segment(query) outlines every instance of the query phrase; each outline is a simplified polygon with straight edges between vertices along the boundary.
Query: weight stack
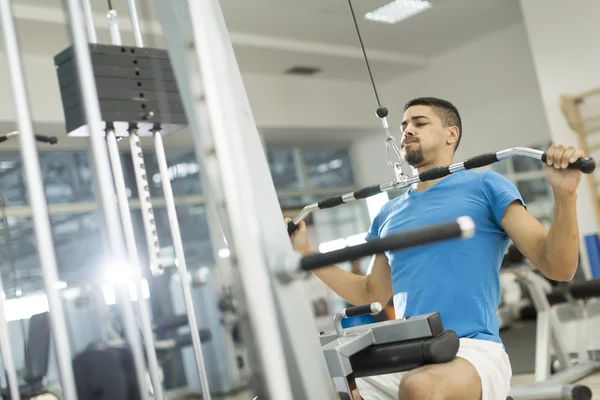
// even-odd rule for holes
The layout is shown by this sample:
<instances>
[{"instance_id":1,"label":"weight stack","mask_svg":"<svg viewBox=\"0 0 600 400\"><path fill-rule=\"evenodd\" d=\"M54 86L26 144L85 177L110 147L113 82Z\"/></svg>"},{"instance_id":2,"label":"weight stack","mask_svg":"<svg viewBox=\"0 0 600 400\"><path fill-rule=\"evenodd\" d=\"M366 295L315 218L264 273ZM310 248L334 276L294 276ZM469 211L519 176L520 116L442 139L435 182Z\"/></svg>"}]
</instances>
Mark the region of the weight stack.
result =
<instances>
[{"instance_id":1,"label":"weight stack","mask_svg":"<svg viewBox=\"0 0 600 400\"><path fill-rule=\"evenodd\" d=\"M131 129L136 129L139 136L151 136L154 129L160 129L163 134L175 132L188 125L176 80L167 51L161 49L95 44L89 44L89 48L95 81L98 94L103 129L113 128L117 136L128 136ZM55 56L54 60L58 78L67 131L69 136L83 137L89 136L89 132L80 87L74 48L71 46Z\"/></svg>"}]
</instances>

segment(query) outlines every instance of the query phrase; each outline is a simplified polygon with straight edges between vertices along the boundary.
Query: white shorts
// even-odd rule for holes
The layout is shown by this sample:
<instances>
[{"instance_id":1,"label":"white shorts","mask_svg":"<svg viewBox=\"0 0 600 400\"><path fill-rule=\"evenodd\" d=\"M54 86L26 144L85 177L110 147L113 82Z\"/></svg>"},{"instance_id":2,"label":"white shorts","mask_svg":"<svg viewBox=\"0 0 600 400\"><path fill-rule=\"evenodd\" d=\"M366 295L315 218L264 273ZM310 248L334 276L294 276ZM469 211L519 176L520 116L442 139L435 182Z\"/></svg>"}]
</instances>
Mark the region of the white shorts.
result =
<instances>
[{"instance_id":1,"label":"white shorts","mask_svg":"<svg viewBox=\"0 0 600 400\"><path fill-rule=\"evenodd\" d=\"M508 356L501 344L484 340L461 338L457 355L473 364L481 379L482 387L482 400L505 400L509 394L512 370ZM355 379L361 397L365 400L398 400L399 385L404 373L389 374Z\"/></svg>"}]
</instances>

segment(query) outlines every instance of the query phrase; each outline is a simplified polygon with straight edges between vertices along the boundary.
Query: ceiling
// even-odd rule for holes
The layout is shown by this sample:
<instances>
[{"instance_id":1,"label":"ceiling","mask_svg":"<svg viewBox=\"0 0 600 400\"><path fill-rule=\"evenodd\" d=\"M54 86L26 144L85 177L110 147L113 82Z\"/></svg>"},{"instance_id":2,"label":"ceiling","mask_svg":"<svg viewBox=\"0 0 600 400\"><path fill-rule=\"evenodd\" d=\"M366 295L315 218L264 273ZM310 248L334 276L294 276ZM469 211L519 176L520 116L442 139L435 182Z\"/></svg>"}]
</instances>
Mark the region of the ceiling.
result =
<instances>
[{"instance_id":1,"label":"ceiling","mask_svg":"<svg viewBox=\"0 0 600 400\"><path fill-rule=\"evenodd\" d=\"M295 66L313 67L319 69L314 78L360 81L368 80L368 75L347 0L221 0L221 5L242 72L277 75ZM353 0L353 5L372 70L378 82L400 77L427 65L430 59L445 51L486 35L521 20L519 4L515 1L495 0L430 0L434 5L431 9L395 25L375 23L361 17L365 14L390 0ZM53 55L69 45L61 0L20 0L13 1L23 52ZM156 32L158 36L148 35L146 46L162 46L160 27L157 23L152 5L154 0L138 0L138 8L141 19L154 22L145 25L145 33ZM105 16L107 8L105 1L92 1L100 41L109 42ZM119 13L124 43L132 43L126 0L112 0L113 6Z\"/></svg>"}]
</instances>

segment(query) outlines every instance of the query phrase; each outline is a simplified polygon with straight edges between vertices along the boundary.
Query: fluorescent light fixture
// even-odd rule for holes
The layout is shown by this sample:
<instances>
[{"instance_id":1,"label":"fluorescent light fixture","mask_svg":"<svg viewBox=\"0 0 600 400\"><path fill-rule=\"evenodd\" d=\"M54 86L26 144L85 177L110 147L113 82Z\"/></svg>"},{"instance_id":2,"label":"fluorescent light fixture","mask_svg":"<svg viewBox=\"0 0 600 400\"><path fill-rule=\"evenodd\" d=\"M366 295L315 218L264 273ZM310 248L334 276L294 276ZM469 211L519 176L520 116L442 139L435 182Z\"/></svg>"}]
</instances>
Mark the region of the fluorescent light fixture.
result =
<instances>
[{"instance_id":1,"label":"fluorescent light fixture","mask_svg":"<svg viewBox=\"0 0 600 400\"><path fill-rule=\"evenodd\" d=\"M366 14L365 18L372 21L393 24L411 17L432 7L432 5L429 1L423 0L395 0Z\"/></svg>"}]
</instances>

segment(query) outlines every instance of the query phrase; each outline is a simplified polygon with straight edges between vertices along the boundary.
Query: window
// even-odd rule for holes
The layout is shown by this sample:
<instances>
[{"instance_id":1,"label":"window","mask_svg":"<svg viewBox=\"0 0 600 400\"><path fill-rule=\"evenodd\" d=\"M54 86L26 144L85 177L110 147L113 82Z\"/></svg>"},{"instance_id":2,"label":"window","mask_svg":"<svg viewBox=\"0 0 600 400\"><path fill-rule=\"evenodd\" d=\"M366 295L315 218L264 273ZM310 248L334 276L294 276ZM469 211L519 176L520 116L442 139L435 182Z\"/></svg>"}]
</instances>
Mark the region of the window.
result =
<instances>
[{"instance_id":1,"label":"window","mask_svg":"<svg viewBox=\"0 0 600 400\"><path fill-rule=\"evenodd\" d=\"M347 149L343 148L309 148L302 151L303 160L305 164L307 180L307 186L311 188L317 188L337 186L350 186L354 185L354 178L351 163Z\"/></svg>"},{"instance_id":2,"label":"window","mask_svg":"<svg viewBox=\"0 0 600 400\"><path fill-rule=\"evenodd\" d=\"M294 155L294 149L290 148L274 148L270 149L267 149L267 158L270 170L276 190L296 189L300 187L300 182L297 169L297 164Z\"/></svg>"},{"instance_id":3,"label":"window","mask_svg":"<svg viewBox=\"0 0 600 400\"><path fill-rule=\"evenodd\" d=\"M40 152L40 166L48 204L89 201L93 201L94 195L93 177L87 152L83 151L52 151L48 152ZM29 205L20 156L19 152L0 152L0 188L6 197L7 205Z\"/></svg>"},{"instance_id":4,"label":"window","mask_svg":"<svg viewBox=\"0 0 600 400\"><path fill-rule=\"evenodd\" d=\"M60 278L70 284L92 281L106 264L101 215L98 209L91 157L87 149L77 150L43 151L39 153L43 180L51 213L50 220ZM282 208L299 210L309 203L352 190L356 187L348 150L342 147L312 148L273 147L267 149L267 159ZM27 206L28 202L19 151L0 152L0 189L6 198L11 248L17 273L10 267L9 250L5 245L0 245L1 265L6 273L5 284L7 291L17 285L25 291L40 290L43 286L31 211ZM190 270L214 263L214 253L202 196L201 172L193 149L167 149L167 159L186 258ZM364 201L316 213L322 240L329 240L339 234L347 236L363 232L369 227ZM144 149L144 163L147 173L150 191L154 204L154 213L163 259L167 267L172 266L175 257L155 152L151 149ZM140 260L147 271L148 257L139 202L132 201L130 205ZM121 150L121 162L130 200L138 197L131 153L128 148Z\"/></svg>"}]
</instances>

